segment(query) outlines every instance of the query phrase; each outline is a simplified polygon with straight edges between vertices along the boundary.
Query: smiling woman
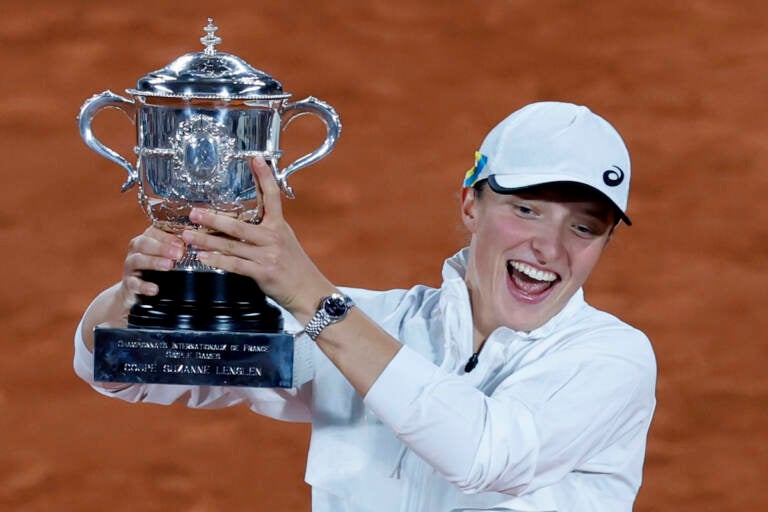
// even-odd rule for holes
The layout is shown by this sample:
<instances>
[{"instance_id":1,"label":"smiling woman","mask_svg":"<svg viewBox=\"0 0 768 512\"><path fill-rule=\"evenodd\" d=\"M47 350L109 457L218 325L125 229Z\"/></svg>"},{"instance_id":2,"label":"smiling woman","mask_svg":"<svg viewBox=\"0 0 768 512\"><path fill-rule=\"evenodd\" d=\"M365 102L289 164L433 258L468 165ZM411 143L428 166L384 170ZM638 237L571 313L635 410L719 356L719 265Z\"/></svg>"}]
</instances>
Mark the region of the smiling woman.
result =
<instances>
[{"instance_id":1,"label":"smiling woman","mask_svg":"<svg viewBox=\"0 0 768 512\"><path fill-rule=\"evenodd\" d=\"M489 133L476 156L476 166L468 172L462 197L462 219L472 235L466 281L472 299L475 331L474 346L477 351L495 329L504 326L517 330L530 331L541 326L561 310L586 280L597 262L619 219L625 218L630 172L629 155L620 136L609 124L586 108L558 103L539 103L527 107L511 115Z\"/></svg>"},{"instance_id":2,"label":"smiling woman","mask_svg":"<svg viewBox=\"0 0 768 512\"><path fill-rule=\"evenodd\" d=\"M502 326L527 332L538 328L560 311L587 279L607 244L614 224L613 208L609 202L595 193L585 193L583 187L558 182L525 188L516 193L508 191L502 194L489 190L478 196L476 190L484 188L481 184L464 189L462 215L466 227L472 233L466 281L472 300L475 329L474 345L476 350L493 331Z\"/></svg>"},{"instance_id":3,"label":"smiling woman","mask_svg":"<svg viewBox=\"0 0 768 512\"><path fill-rule=\"evenodd\" d=\"M336 288L307 255L282 213L280 190L268 165L261 159L252 160L252 171L263 193L264 217L259 225L200 209L192 209L189 220L207 229L183 231L182 241L196 247L204 264L250 277L284 311L287 329L314 342L314 379L292 390L143 384L110 387L92 381L92 326L121 321L138 293L154 294L158 291L138 277L140 269L167 270L182 251L177 238L152 228L136 238L126 259L123 281L101 294L86 312L76 336L75 370L100 392L126 400L168 404L182 399L191 407L222 407L244 402L255 412L280 419L313 423L306 478L312 487L314 512L400 512L493 510L630 512L640 484L647 432L655 405L655 357L644 333L585 303L581 288L599 259L619 219L629 224L626 210L630 176L629 156L619 134L605 121L583 106L550 102L531 105L509 116L488 134L463 184L461 216L471 235L470 245L445 262L442 287L379 292Z\"/></svg>"}]
</instances>

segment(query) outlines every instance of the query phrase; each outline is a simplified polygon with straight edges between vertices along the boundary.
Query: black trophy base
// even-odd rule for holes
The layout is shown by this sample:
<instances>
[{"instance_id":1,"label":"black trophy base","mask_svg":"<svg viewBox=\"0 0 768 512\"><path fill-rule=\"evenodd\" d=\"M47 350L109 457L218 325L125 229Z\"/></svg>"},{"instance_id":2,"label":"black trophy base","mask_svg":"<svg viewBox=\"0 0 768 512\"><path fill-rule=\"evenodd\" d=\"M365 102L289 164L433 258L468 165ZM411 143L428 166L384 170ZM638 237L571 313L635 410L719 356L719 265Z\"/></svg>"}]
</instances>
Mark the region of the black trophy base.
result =
<instances>
[{"instance_id":1,"label":"black trophy base","mask_svg":"<svg viewBox=\"0 0 768 512\"><path fill-rule=\"evenodd\" d=\"M94 375L96 381L138 383L264 387L285 388L293 385L294 337L282 331L283 321L279 309L267 302L264 294L253 280L247 277L227 272L173 270L169 271L143 271L142 279L158 284L159 294L155 296L139 296L139 300L130 310L126 328L95 328Z\"/></svg>"},{"instance_id":2,"label":"black trophy base","mask_svg":"<svg viewBox=\"0 0 768 512\"><path fill-rule=\"evenodd\" d=\"M156 329L214 331L267 332L278 333L282 331L283 322L280 310L267 302L264 294L252 278L227 272L190 271L186 270L155 271L144 270L141 278L159 285L159 294L155 296L139 296L139 301L131 308L128 319L128 327Z\"/></svg>"},{"instance_id":3,"label":"black trophy base","mask_svg":"<svg viewBox=\"0 0 768 512\"><path fill-rule=\"evenodd\" d=\"M94 377L95 381L112 382L283 388L293 388L294 336L286 333L216 332L209 331L114 328L97 327L94 332Z\"/></svg>"}]
</instances>

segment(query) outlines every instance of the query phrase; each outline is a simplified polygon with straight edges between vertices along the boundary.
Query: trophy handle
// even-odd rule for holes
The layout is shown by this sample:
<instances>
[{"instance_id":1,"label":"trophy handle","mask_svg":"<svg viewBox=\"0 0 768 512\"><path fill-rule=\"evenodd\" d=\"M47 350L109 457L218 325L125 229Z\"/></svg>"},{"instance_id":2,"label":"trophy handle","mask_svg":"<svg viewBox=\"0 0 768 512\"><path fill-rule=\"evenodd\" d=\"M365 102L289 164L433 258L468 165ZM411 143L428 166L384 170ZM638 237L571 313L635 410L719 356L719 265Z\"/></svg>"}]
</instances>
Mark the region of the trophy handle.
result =
<instances>
[{"instance_id":1,"label":"trophy handle","mask_svg":"<svg viewBox=\"0 0 768 512\"><path fill-rule=\"evenodd\" d=\"M121 188L122 193L138 183L138 172L133 165L115 151L107 147L94 136L91 126L92 121L96 114L104 108L115 108L125 113L135 124L135 103L130 100L107 90L99 94L94 95L83 104L78 115L78 122L80 133L87 146L100 155L116 163L125 169L128 174L128 178Z\"/></svg>"},{"instance_id":2,"label":"trophy handle","mask_svg":"<svg viewBox=\"0 0 768 512\"><path fill-rule=\"evenodd\" d=\"M282 170L276 173L275 177L281 188L288 197L293 198L294 194L291 188L287 183L287 178L296 171L312 164L325 157L335 146L342 127L339 116L333 107L319 99L311 96L299 101L285 103L280 111L284 121L282 129L286 129L293 119L308 114L314 115L322 120L327 130L326 138L322 145L310 153L299 158Z\"/></svg>"}]
</instances>

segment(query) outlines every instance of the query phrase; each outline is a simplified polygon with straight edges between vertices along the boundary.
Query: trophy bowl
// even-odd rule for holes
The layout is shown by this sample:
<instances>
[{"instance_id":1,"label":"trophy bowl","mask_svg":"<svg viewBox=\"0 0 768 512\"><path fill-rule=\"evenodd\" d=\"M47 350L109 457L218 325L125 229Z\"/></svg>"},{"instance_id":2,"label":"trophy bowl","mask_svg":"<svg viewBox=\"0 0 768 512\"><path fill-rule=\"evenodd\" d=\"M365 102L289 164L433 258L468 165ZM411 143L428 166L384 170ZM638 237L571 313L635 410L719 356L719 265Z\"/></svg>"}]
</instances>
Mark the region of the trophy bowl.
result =
<instances>
[{"instance_id":1,"label":"trophy bowl","mask_svg":"<svg viewBox=\"0 0 768 512\"><path fill-rule=\"evenodd\" d=\"M182 55L165 67L141 77L125 97L107 90L85 101L77 118L81 136L91 150L124 168L128 176L122 187L123 193L138 184L138 202L155 227L177 235L185 229L205 229L188 220L192 207L202 207L252 223L259 223L263 214L262 195L250 169L249 159L262 156L271 168L275 179L287 197L293 198L294 194L286 179L293 173L316 162L331 152L342 128L339 117L330 105L311 96L299 101L289 101L291 94L284 92L280 82L234 55L217 51L221 38L216 35L218 29L210 17L202 38L203 51ZM155 297L141 296L129 313L127 326L133 336L145 330L183 331L188 338L191 330L206 339L205 333L225 332L259 333L281 333L283 324L279 309L269 304L253 279L203 265L197 258L195 247L188 246L184 255L169 272L143 271L143 278L158 284L160 292ZM280 135L295 118L304 115L319 117L326 127L326 138L320 146L285 167L280 168ZM119 109L136 125L135 164L105 145L92 132L92 120L105 108Z\"/></svg>"},{"instance_id":2,"label":"trophy bowl","mask_svg":"<svg viewBox=\"0 0 768 512\"><path fill-rule=\"evenodd\" d=\"M284 92L280 83L264 72L252 67L238 57L215 50L221 39L214 34L218 29L210 18L201 41L205 46L204 51L181 56L162 69L150 73L138 80L136 87L126 91L131 97L127 98L106 90L83 103L78 119L81 136L87 145L97 153L123 167L129 175L122 191L139 184L139 202L156 227L175 233L197 226L189 222L188 213L193 206L211 208L249 222L259 222L262 213L261 199L247 162L252 157L261 156L271 165L275 179L289 198L294 195L286 180L292 173L325 157L334 148L341 129L340 118L330 105L311 96L301 101L289 102L290 94ZM295 117L308 114L318 116L327 128L326 138L321 146L282 169L277 166L281 155L279 135ZM116 108L125 113L137 126L136 165L104 145L94 136L91 125L96 114L104 108Z\"/></svg>"}]
</instances>

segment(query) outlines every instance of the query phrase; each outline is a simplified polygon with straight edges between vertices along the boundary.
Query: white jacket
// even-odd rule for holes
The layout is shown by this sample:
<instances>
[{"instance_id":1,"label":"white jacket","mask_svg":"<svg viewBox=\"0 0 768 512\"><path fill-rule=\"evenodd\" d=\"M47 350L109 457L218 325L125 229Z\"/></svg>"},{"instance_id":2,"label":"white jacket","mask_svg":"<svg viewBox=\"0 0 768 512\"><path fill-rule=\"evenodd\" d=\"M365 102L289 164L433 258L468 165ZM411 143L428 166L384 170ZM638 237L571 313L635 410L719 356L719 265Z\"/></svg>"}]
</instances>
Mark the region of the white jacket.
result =
<instances>
[{"instance_id":1,"label":"white jacket","mask_svg":"<svg viewBox=\"0 0 768 512\"><path fill-rule=\"evenodd\" d=\"M485 342L477 367L466 375L462 369L472 353L473 329L468 292L464 282L466 250L445 262L443 285L439 290L422 286L384 292L346 289L358 306L404 344L363 400L321 351L314 349L314 379L297 389L285 390L231 387L195 387L168 385L123 385L92 383L92 356L85 347L78 328L75 340L75 368L78 375L104 394L126 400L168 404L182 399L191 408L218 408L245 402L257 413L284 420L312 422L312 433L305 479L312 486L313 512L440 512L485 510L603 512L630 511L641 481L646 438L655 404L656 365L650 343L644 334L612 316L588 306L580 289L561 311L543 326L529 333L499 327ZM298 331L302 327L286 314L286 329Z\"/></svg>"}]
</instances>

